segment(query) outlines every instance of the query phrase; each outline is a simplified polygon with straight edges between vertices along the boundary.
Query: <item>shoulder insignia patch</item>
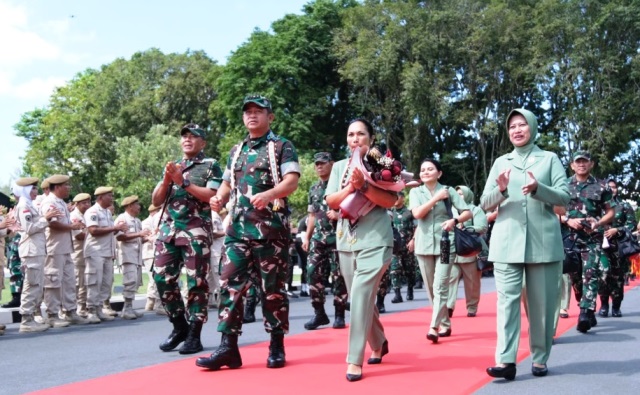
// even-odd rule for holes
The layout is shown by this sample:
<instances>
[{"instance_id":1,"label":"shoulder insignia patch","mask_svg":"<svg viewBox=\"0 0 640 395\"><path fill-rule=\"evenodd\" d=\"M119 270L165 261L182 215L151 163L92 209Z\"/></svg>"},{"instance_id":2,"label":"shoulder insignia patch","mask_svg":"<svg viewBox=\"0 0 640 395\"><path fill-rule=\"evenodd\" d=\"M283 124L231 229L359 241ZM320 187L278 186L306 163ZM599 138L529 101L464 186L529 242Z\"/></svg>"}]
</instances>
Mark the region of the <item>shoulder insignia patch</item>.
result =
<instances>
[{"instance_id":1,"label":"shoulder insignia patch","mask_svg":"<svg viewBox=\"0 0 640 395\"><path fill-rule=\"evenodd\" d=\"M25 217L25 221L30 222L31 222L32 218L32 216L30 215L26 215Z\"/></svg>"},{"instance_id":2,"label":"shoulder insignia patch","mask_svg":"<svg viewBox=\"0 0 640 395\"><path fill-rule=\"evenodd\" d=\"M97 221L97 215L93 214L90 216L90 220L93 221Z\"/></svg>"}]
</instances>

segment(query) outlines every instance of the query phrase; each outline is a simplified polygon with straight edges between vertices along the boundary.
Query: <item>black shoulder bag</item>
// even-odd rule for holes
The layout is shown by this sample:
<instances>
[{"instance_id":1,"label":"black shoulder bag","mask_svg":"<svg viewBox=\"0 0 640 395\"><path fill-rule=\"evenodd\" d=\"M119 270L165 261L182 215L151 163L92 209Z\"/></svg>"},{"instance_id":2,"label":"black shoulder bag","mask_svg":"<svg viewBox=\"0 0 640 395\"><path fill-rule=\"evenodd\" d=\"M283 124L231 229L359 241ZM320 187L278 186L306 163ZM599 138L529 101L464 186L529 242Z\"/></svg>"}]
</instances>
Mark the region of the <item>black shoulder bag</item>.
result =
<instances>
[{"instance_id":1,"label":"black shoulder bag","mask_svg":"<svg viewBox=\"0 0 640 395\"><path fill-rule=\"evenodd\" d=\"M482 245L481 236L472 228L460 228L456 226L454 228L456 254L463 257L472 257L478 255L482 250ZM446 199L444 202L448 214L450 218L453 218L451 203L450 199Z\"/></svg>"}]
</instances>

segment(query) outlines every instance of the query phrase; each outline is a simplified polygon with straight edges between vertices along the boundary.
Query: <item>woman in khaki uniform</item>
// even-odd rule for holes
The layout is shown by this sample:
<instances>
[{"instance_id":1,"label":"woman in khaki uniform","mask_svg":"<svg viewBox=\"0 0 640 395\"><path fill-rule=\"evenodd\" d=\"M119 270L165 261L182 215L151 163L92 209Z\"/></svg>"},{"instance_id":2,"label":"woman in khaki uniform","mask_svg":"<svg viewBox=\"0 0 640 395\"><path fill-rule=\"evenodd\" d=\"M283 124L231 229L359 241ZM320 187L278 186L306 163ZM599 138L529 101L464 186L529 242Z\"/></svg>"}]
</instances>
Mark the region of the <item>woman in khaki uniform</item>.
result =
<instances>
[{"instance_id":1,"label":"woman in khaki uniform","mask_svg":"<svg viewBox=\"0 0 640 395\"><path fill-rule=\"evenodd\" d=\"M363 173L357 168L351 172L348 168L348 159L334 163L325 193L327 205L334 210L340 209L340 204L350 195L355 192L362 194L376 206L370 212L359 218L355 225L350 225L347 219L340 218L336 227L337 245L341 272L343 276L351 299L348 356L346 377L348 381L359 381L362 377L362 366L364 359L365 344L368 342L373 352L368 360L367 364L379 364L388 350L388 345L375 303L376 294L380 282L391 261L392 255L393 238L390 218L386 210L394 205L397 199L397 194L382 190L366 182ZM352 151L363 146L370 146L373 142L373 128L367 120L355 119L349 126L347 133L347 144Z\"/></svg>"},{"instance_id":2,"label":"woman in khaki uniform","mask_svg":"<svg viewBox=\"0 0 640 395\"><path fill-rule=\"evenodd\" d=\"M431 320L427 338L434 344L438 342L439 337L447 337L451 335L451 323L447 309L451 264L441 261L440 245L443 231L448 231L451 242L450 263L455 262L455 247L452 229L459 223L463 223L471 219L472 215L467 205L462 197L458 195L454 188L441 185L439 180L443 173L440 163L433 159L425 159L420 168L420 179L424 184L410 191L410 208L417 223L415 234L414 249L422 277L427 289L433 307ZM453 206L460 214L457 218L450 218L445 203L448 198Z\"/></svg>"},{"instance_id":3,"label":"woman in khaki uniform","mask_svg":"<svg viewBox=\"0 0 640 395\"><path fill-rule=\"evenodd\" d=\"M557 156L553 153L541 150L534 143L537 133L537 121L532 113L523 109L512 110L506 120L510 140L515 150L498 158L493 165L481 199L481 207L488 212L500 206L492 233L488 260L494 262L494 272L498 297L496 366L487 368L488 375L513 380L516 373L515 364L520 335L521 295L523 291L523 281L526 275L526 297L529 302L528 307L530 349L533 361L532 373L535 377L547 375L546 363L549 357L554 333L554 325L564 252L559 221L554 213L553 206L566 206L570 198L565 170Z\"/></svg>"}]
</instances>

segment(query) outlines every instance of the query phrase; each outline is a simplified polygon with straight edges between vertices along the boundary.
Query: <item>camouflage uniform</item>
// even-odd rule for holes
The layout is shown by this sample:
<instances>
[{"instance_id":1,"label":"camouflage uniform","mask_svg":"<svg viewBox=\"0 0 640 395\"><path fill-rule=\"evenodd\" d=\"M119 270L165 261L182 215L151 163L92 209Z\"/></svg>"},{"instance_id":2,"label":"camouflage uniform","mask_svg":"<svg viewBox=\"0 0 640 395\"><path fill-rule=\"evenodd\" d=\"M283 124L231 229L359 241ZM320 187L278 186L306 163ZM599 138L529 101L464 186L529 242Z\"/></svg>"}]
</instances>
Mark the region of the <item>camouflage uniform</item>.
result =
<instances>
[{"instance_id":1,"label":"camouflage uniform","mask_svg":"<svg viewBox=\"0 0 640 395\"><path fill-rule=\"evenodd\" d=\"M334 299L333 303L337 310L344 311L348 297L345 281L340 272L336 248L336 234L335 228L336 222L329 219L326 214L328 207L324 199L325 190L328 182L320 180L310 188L308 200L308 212L315 214L315 223L309 247L308 264L307 270L310 293L313 309L322 309L325 303L324 280L330 270Z\"/></svg>"},{"instance_id":2,"label":"camouflage uniform","mask_svg":"<svg viewBox=\"0 0 640 395\"><path fill-rule=\"evenodd\" d=\"M582 230L575 230L571 229L572 237L576 237L576 242L583 250L582 256L583 264L583 272L570 274L576 298L580 300L580 308L595 311L596 305L596 296L598 292L598 281L605 278L610 270L609 258L603 252L602 247L604 228L600 227L590 234ZM579 182L574 175L568 179L569 189L572 198L566 208L568 219L581 218L599 218L610 208L615 206L612 193L605 182L596 180L591 174L585 182Z\"/></svg>"},{"instance_id":3,"label":"camouflage uniform","mask_svg":"<svg viewBox=\"0 0 640 395\"><path fill-rule=\"evenodd\" d=\"M611 242L612 248L606 249L605 252L610 261L611 267L610 272L606 279L600 282L598 291L601 301L602 309L606 309L607 314L600 314L606 316L608 313L609 297L611 297L614 312L619 309L624 296L624 286L625 276L629 268L629 262L628 258L620 257L617 250L617 243L615 237ZM634 211L630 204L614 196L613 200L616 202L615 208L615 214L612 226L617 228L620 235L624 227L631 232L635 231L637 224Z\"/></svg>"},{"instance_id":4,"label":"camouflage uniform","mask_svg":"<svg viewBox=\"0 0 640 395\"><path fill-rule=\"evenodd\" d=\"M23 274L21 270L21 260L19 255L18 248L21 238L20 233L15 233L10 241L7 245L7 258L9 273L10 271L9 285L11 293L21 293L23 285Z\"/></svg>"},{"instance_id":5,"label":"camouflage uniform","mask_svg":"<svg viewBox=\"0 0 640 395\"><path fill-rule=\"evenodd\" d=\"M415 228L414 218L410 210L405 206L398 208L393 207L390 211L392 219L392 226L397 229L401 236L401 249L399 253L393 257L390 268L391 287L395 289L400 289L402 285L402 276L406 277L407 287L412 289L415 284L416 265L413 253L408 251L406 244L412 239Z\"/></svg>"},{"instance_id":6,"label":"camouflage uniform","mask_svg":"<svg viewBox=\"0 0 640 395\"><path fill-rule=\"evenodd\" d=\"M208 203L202 202L177 185L172 184L168 197L165 213L161 221L156 245L154 271L154 279L162 302L170 318L184 317L185 305L180 293L178 282L182 267L186 267L187 276L188 296L186 308L189 322L207 321L207 300L209 289L206 279L209 270L212 224L210 207ZM216 160L206 157L202 151L191 159L181 159L175 162L178 167L182 168L183 177L196 186L219 189L222 170Z\"/></svg>"},{"instance_id":7,"label":"camouflage uniform","mask_svg":"<svg viewBox=\"0 0 640 395\"><path fill-rule=\"evenodd\" d=\"M243 296L253 284L261 285L261 290L263 319L266 331L274 335L280 335L288 332L289 303L285 290L285 286L289 256L288 250L291 239L289 220L289 210L286 203L278 211L274 211L272 202L267 208L260 210L254 208L250 201L253 195L272 189L275 185L271 172L268 151L269 142L274 141L276 159L281 179L286 173L300 173L297 154L292 143L269 130L264 136L254 139L247 138L232 148L223 179L232 185L230 201L233 206L229 213L231 217L231 224L227 229L225 244L228 259L222 267L218 331L230 335L241 334L244 307ZM231 166L236 150L240 150L232 170ZM232 171L235 183L231 181Z\"/></svg>"}]
</instances>

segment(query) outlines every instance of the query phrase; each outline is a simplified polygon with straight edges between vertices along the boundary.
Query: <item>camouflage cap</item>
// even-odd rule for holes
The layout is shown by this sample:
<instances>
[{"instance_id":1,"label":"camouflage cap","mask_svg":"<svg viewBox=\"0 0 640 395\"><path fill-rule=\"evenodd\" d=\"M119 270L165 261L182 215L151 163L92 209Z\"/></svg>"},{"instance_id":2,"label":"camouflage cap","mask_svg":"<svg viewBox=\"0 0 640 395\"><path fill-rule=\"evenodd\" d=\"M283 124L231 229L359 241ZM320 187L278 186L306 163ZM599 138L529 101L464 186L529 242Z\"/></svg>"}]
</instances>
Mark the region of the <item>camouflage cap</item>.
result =
<instances>
[{"instance_id":1,"label":"camouflage cap","mask_svg":"<svg viewBox=\"0 0 640 395\"><path fill-rule=\"evenodd\" d=\"M127 206L138 201L138 196L134 195L126 197L121 201L120 206L123 207Z\"/></svg>"},{"instance_id":2,"label":"camouflage cap","mask_svg":"<svg viewBox=\"0 0 640 395\"><path fill-rule=\"evenodd\" d=\"M50 184L57 185L62 184L69 181L70 177L67 175L56 174L51 176L44 181L46 181Z\"/></svg>"},{"instance_id":3,"label":"camouflage cap","mask_svg":"<svg viewBox=\"0 0 640 395\"><path fill-rule=\"evenodd\" d=\"M23 187L25 186L32 185L37 185L39 179L35 177L24 177L17 180L16 181L16 185Z\"/></svg>"},{"instance_id":4,"label":"camouflage cap","mask_svg":"<svg viewBox=\"0 0 640 395\"><path fill-rule=\"evenodd\" d=\"M50 181L49 183L48 179L47 179L43 180L43 181L40 186L42 189L46 189L50 187Z\"/></svg>"},{"instance_id":5,"label":"camouflage cap","mask_svg":"<svg viewBox=\"0 0 640 395\"><path fill-rule=\"evenodd\" d=\"M73 202L79 202L92 199L91 198L91 194L90 196L88 193L79 193L73 198Z\"/></svg>"},{"instance_id":6,"label":"camouflage cap","mask_svg":"<svg viewBox=\"0 0 640 395\"><path fill-rule=\"evenodd\" d=\"M251 103L255 104L261 108L265 108L269 110L269 112L272 112L272 107L271 103L269 99L261 95L249 95L244 98L243 103L242 110L244 111L245 110L247 105Z\"/></svg>"},{"instance_id":7,"label":"camouflage cap","mask_svg":"<svg viewBox=\"0 0 640 395\"><path fill-rule=\"evenodd\" d=\"M591 155L588 151L584 151L583 150L575 152L572 158L572 161L576 161L578 159L585 159L589 161L593 160L592 159Z\"/></svg>"},{"instance_id":8,"label":"camouflage cap","mask_svg":"<svg viewBox=\"0 0 640 395\"><path fill-rule=\"evenodd\" d=\"M195 136L202 138L206 138L206 131L197 124L191 123L190 123L183 126L180 131L181 136L188 132L192 133Z\"/></svg>"},{"instance_id":9,"label":"camouflage cap","mask_svg":"<svg viewBox=\"0 0 640 395\"><path fill-rule=\"evenodd\" d=\"M320 162L324 162L324 163L333 161L332 156L329 152L319 152L314 155L314 161L315 163Z\"/></svg>"},{"instance_id":10,"label":"camouflage cap","mask_svg":"<svg viewBox=\"0 0 640 395\"><path fill-rule=\"evenodd\" d=\"M108 193L113 191L113 187L103 186L101 186L96 189L94 193L94 196L97 196Z\"/></svg>"}]
</instances>

